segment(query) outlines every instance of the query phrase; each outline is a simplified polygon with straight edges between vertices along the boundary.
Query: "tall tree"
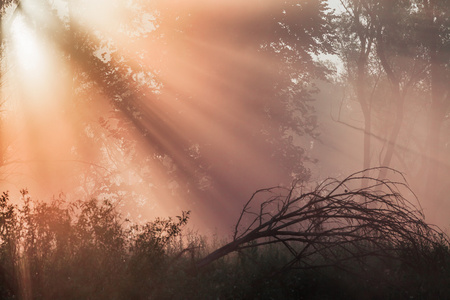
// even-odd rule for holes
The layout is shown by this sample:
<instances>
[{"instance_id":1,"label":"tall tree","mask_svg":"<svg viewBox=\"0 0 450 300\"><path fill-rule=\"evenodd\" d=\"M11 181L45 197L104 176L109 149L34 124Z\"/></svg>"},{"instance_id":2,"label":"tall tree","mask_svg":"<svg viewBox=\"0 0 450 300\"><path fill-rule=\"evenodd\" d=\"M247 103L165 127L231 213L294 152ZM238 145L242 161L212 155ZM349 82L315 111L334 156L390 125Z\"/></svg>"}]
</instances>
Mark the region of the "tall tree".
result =
<instances>
[{"instance_id":1,"label":"tall tree","mask_svg":"<svg viewBox=\"0 0 450 300\"><path fill-rule=\"evenodd\" d=\"M336 45L338 53L346 66L346 74L347 78L352 84L354 93L363 113L364 121L363 164L362 166L365 171L371 167L371 148L372 126L372 111L373 93L370 92L371 82L368 71L375 38L375 29L373 21L369 12L373 7L368 1L360 1L348 0L341 2L345 12L339 16L337 26L339 33L339 39ZM366 185L366 181L362 181L362 185Z\"/></svg>"},{"instance_id":2,"label":"tall tree","mask_svg":"<svg viewBox=\"0 0 450 300\"><path fill-rule=\"evenodd\" d=\"M316 121L311 103L315 89L312 83L314 78L324 74L324 69L313 61L311 54L330 51L331 28L329 24L324 1L310 1L306 2L292 1L267 5L253 0L248 5L252 7L252 14L243 13L241 4L229 4L229 14L224 15L221 9L208 4L197 10L191 9L188 13L168 7L170 14L182 24L188 24L180 31L168 26L172 22L168 20L160 26L164 30L171 30L166 36L177 36L171 40L176 41L184 51L167 57L179 56L177 62L186 68L174 68L172 73L182 74L187 87L180 88L180 83L175 80L170 81L171 75L166 72L165 91L178 91L172 94L181 102L191 103L191 107L199 107L205 102L227 110L208 110L208 115L199 115L205 123L213 124L210 133L198 128L186 133L191 141L197 141L196 163L203 168L199 171L217 193L215 199L237 199L262 186L290 182L293 176L307 179L309 175L304 165L307 155L298 143L299 136L315 136ZM215 136L229 138L229 142L216 140ZM190 64L196 65L197 72L191 73ZM198 90L199 83L208 88ZM234 117L228 118L231 111Z\"/></svg>"},{"instance_id":3,"label":"tall tree","mask_svg":"<svg viewBox=\"0 0 450 300\"><path fill-rule=\"evenodd\" d=\"M429 66L428 78L430 95L427 135L425 143L426 151L422 171L427 177L425 188L432 198L436 199L439 195L431 192L437 190L436 185L443 163L441 135L443 122L450 109L450 98L449 94L450 90L448 83L450 80L450 48L449 44L450 32L450 9L447 1L438 1L427 0L423 1L414 1L418 8L415 13L416 27L426 52L425 56Z\"/></svg>"},{"instance_id":4,"label":"tall tree","mask_svg":"<svg viewBox=\"0 0 450 300\"><path fill-rule=\"evenodd\" d=\"M395 148L405 115L405 103L407 94L415 84L424 77L426 69L426 64L422 61L423 53L421 45L417 37L417 33L412 29L411 22L412 3L409 1L402 1L384 2L380 1L376 6L372 13L376 19L376 32L377 56L389 82L391 90L393 105L395 112L393 124L386 142L386 151L381 162L382 166L390 167ZM383 179L386 175L386 171L381 171L379 176Z\"/></svg>"},{"instance_id":5,"label":"tall tree","mask_svg":"<svg viewBox=\"0 0 450 300\"><path fill-rule=\"evenodd\" d=\"M404 117L407 106L405 106L409 92L422 81L426 74L427 66L423 59L423 48L413 27L413 6L411 1L341 1L344 9L339 26L342 32L343 42L341 46L341 58L346 62L348 77L352 78L351 73L356 73L353 83L356 97L360 105L364 121L364 148L363 165L365 169L371 165L372 152L379 155L379 162L374 164L390 167L398 142L398 138L403 125ZM371 142L371 136L382 142L382 146L378 154L375 147ZM384 132L375 130L373 115L377 106L378 130L384 127ZM383 168L379 175L382 179L386 175ZM386 88L390 90L386 93Z\"/></svg>"},{"instance_id":6,"label":"tall tree","mask_svg":"<svg viewBox=\"0 0 450 300\"><path fill-rule=\"evenodd\" d=\"M137 18L133 10L131 20L155 28L148 35L135 30L130 38L129 22L116 27L127 41L127 46L110 31L86 27L86 20L82 19L88 2L78 1L76 8L71 4L67 21L49 1L39 3L40 17L27 10L20 11L58 50L76 66L74 91L88 91L92 98L77 98L77 108L101 107L111 107L113 118L98 118L98 123L88 129L103 127L108 137L115 138L120 148L126 144L122 128L139 133L138 140L144 144L147 150L146 158L139 161L151 162L148 167L161 169L157 173L165 173L165 189L175 191L181 199L201 197L220 200L244 198L256 188L291 181L293 177L308 178L309 172L304 163L307 159L307 154L297 141L303 136L316 137L316 118L311 103L316 90L312 79L323 75L326 70L312 59L313 54L331 51L329 40L331 35L325 1L288 1L281 3L264 4L256 1L246 4L253 9L251 14L243 13L242 4L226 3L198 6L189 2L164 3L135 1L131 4L145 12L145 18ZM96 103L100 98L99 89L109 101L108 105ZM109 45L106 51L98 53L104 44ZM110 5L129 5L116 1ZM227 9L228 14L223 14L221 9ZM96 138L93 146L101 140Z\"/></svg>"}]
</instances>

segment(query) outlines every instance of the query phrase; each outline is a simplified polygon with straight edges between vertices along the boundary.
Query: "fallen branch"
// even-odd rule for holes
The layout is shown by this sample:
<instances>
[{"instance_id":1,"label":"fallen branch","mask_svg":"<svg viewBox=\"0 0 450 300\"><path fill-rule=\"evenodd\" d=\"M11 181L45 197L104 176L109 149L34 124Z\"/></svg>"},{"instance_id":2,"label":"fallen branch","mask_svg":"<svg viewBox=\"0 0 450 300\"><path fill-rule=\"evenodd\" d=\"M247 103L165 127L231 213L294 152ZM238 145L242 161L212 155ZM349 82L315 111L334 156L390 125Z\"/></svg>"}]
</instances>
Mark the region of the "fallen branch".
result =
<instances>
[{"instance_id":1,"label":"fallen branch","mask_svg":"<svg viewBox=\"0 0 450 300\"><path fill-rule=\"evenodd\" d=\"M382 168L373 168L352 174L343 180L327 179L308 192L303 192L306 188L298 181L291 188L279 187L264 189L255 192L245 205L236 224L232 241L198 261L196 265L197 271L202 269L211 263L233 252L273 244L283 245L291 255L291 260L280 269L297 268L312 268L324 266L338 266L348 260L358 260L367 256L393 257L406 246L420 256L422 252L444 241L448 244L448 238L437 228L425 223L423 213L417 201L416 205L402 195L408 194L416 200L414 193L410 189L401 173L389 168L384 169L400 179L396 181L363 176L368 171L378 171ZM369 184L365 187L361 187L361 180L366 180ZM320 263L316 262L319 256Z\"/></svg>"}]
</instances>

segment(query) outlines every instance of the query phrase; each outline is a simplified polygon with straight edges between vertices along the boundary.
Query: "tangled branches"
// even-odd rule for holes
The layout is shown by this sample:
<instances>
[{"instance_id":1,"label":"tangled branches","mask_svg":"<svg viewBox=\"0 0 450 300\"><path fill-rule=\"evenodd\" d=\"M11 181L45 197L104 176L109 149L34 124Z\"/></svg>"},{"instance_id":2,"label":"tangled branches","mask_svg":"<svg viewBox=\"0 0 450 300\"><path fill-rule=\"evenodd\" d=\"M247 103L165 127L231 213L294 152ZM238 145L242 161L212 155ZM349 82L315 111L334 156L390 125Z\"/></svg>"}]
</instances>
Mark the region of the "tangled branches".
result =
<instances>
[{"instance_id":1,"label":"tangled branches","mask_svg":"<svg viewBox=\"0 0 450 300\"><path fill-rule=\"evenodd\" d=\"M353 260L368 256L395 257L396 253L407 248L419 257L422 252L432 248L443 241L448 245L448 238L439 229L425 223L421 210L403 195L409 194L412 198L417 199L408 187L402 174L392 169L385 169L391 172L393 177L399 177L398 181L363 176L369 171L381 169L375 168L352 174L343 180L327 179L308 192L304 192L305 187L296 182L291 188L276 187L257 191L244 206L234 230L233 241L213 252L198 262L197 268L202 268L217 259L235 251L274 244L283 245L291 255L291 261L283 268L312 268L326 266L337 266L348 260ZM361 181L369 183L361 188Z\"/></svg>"}]
</instances>

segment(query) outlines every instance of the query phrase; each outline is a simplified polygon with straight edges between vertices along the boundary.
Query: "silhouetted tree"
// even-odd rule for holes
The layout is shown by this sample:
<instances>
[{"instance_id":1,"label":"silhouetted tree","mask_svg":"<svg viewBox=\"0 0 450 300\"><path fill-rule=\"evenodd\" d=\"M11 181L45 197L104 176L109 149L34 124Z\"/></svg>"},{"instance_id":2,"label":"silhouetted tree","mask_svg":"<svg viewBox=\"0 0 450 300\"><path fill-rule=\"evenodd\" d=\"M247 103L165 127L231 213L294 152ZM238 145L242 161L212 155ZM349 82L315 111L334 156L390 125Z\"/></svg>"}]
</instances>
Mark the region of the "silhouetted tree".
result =
<instances>
[{"instance_id":1,"label":"silhouetted tree","mask_svg":"<svg viewBox=\"0 0 450 300\"><path fill-rule=\"evenodd\" d=\"M244 14L239 6L222 4L230 11L225 15L214 5L196 6L161 3L147 4L135 1L140 10L131 10L132 15L141 10L154 17L155 30L140 36L124 36L134 48L127 53L114 50L115 44L109 47L107 60L96 51L106 43L107 33L90 31L76 18L83 13L82 1L77 7L70 5L68 18L61 18L51 4L43 1L39 5L42 18L17 7L17 11L71 63L72 67L73 91L83 93L71 98L77 102L67 106L84 112L73 121L96 131L91 138L81 137L77 148L80 154L103 161L105 165L111 161L113 151L94 151L95 148L118 148L140 166L145 160L167 178L151 178L159 189L178 195L179 201L216 198L218 202L228 199L238 199L256 188L276 182L290 182L293 177L309 178L309 171L305 164L309 159L307 151L301 144L301 139L309 140L317 137L317 118L311 103L317 90L313 79L325 77L326 69L312 58L315 54L331 52L332 32L325 0L309 1L289 1L266 6L256 1L246 4L252 7L252 15ZM92 122L92 107L112 111L109 117L97 118L98 123ZM140 156L134 154L140 145L145 145L147 153ZM109 104L99 104L99 98L107 96ZM110 176L114 176L115 163L111 163ZM140 176L146 180L151 176L144 171ZM183 65L197 65L183 70ZM81 136L86 134L82 128L78 128ZM111 156L105 159L105 152Z\"/></svg>"},{"instance_id":2,"label":"silhouetted tree","mask_svg":"<svg viewBox=\"0 0 450 300\"><path fill-rule=\"evenodd\" d=\"M300 182L296 183L290 188L279 187L260 190L254 193L243 209L234 230L233 241L216 250L197 262L196 269L201 270L208 265L226 255L246 249L276 244L285 247L291 256L290 261L280 270L332 267L347 269L346 263L355 260L365 265L364 257L381 257L399 259L399 253L407 249L419 261L428 254L429 250L440 246L444 238L444 244L448 245L448 240L439 229L425 223L423 214L415 205L403 196L407 192L414 197L405 182L401 174L391 169L386 169L395 175L400 175L400 181L394 181L365 176L365 171L354 173L342 180L328 179L319 184L310 191ZM369 184L361 188L361 180L367 180Z\"/></svg>"},{"instance_id":3,"label":"silhouetted tree","mask_svg":"<svg viewBox=\"0 0 450 300\"><path fill-rule=\"evenodd\" d=\"M372 82L371 78L370 62L374 59L370 56L373 52L375 37L375 29L371 15L367 12L372 9L372 4L368 1L353 1L342 1L341 3L345 10L336 20L336 26L338 33L338 37L335 45L336 51L344 63L346 80L351 85L364 117L364 125L363 162L363 169L368 170L371 166L371 146L372 124L372 118L373 90L377 82Z\"/></svg>"},{"instance_id":4,"label":"silhouetted tree","mask_svg":"<svg viewBox=\"0 0 450 300\"><path fill-rule=\"evenodd\" d=\"M366 168L371 165L391 166L394 158L415 180L414 185L420 187L421 196L437 199L444 193L443 185L436 183L448 173L448 168L443 167L445 159L443 148L445 143L442 139L444 127L443 121L449 109L448 92L444 82L448 81L450 56L446 41L448 37L448 8L445 1L342 1L343 13L338 17L337 26L339 34L336 44L340 56L347 66L344 80L354 87L354 96L359 102L364 120L364 152L363 164ZM427 131L422 134L414 125L418 118ZM427 174L427 180L423 181L423 174ZM383 169L380 178L385 176ZM370 142L376 140L382 144Z\"/></svg>"}]
</instances>

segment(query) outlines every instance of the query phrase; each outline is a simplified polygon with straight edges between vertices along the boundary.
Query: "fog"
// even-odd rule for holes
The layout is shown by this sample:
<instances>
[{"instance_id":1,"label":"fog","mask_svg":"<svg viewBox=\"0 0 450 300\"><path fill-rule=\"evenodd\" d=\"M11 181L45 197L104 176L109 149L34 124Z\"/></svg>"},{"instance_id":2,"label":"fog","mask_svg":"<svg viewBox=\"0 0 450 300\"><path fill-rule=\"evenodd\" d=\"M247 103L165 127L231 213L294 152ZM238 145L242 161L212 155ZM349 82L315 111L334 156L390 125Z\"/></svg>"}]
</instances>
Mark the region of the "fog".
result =
<instances>
[{"instance_id":1,"label":"fog","mask_svg":"<svg viewBox=\"0 0 450 300\"><path fill-rule=\"evenodd\" d=\"M2 4L2 59L0 188L19 199L19 189L27 188L32 196L44 201L62 193L69 199L108 199L117 205L123 215L138 221L180 214L183 209L192 211L191 226L203 232L227 232L236 221L244 204L256 190L279 185L290 186L295 179L312 186L329 177L341 178L365 168L383 166L402 172L424 209L426 220L445 228L449 226L450 135L448 14L438 14L431 29L419 22L428 15L420 11L421 6L396 8L391 15L384 6L376 20L363 10L357 31L353 26L356 8L348 1L332 1L330 10L325 1L110 1L27 0L17 6L14 2ZM382 180L391 174L374 171L366 174ZM391 19L402 15L401 23ZM431 32L434 40L424 38Z\"/></svg>"}]
</instances>

